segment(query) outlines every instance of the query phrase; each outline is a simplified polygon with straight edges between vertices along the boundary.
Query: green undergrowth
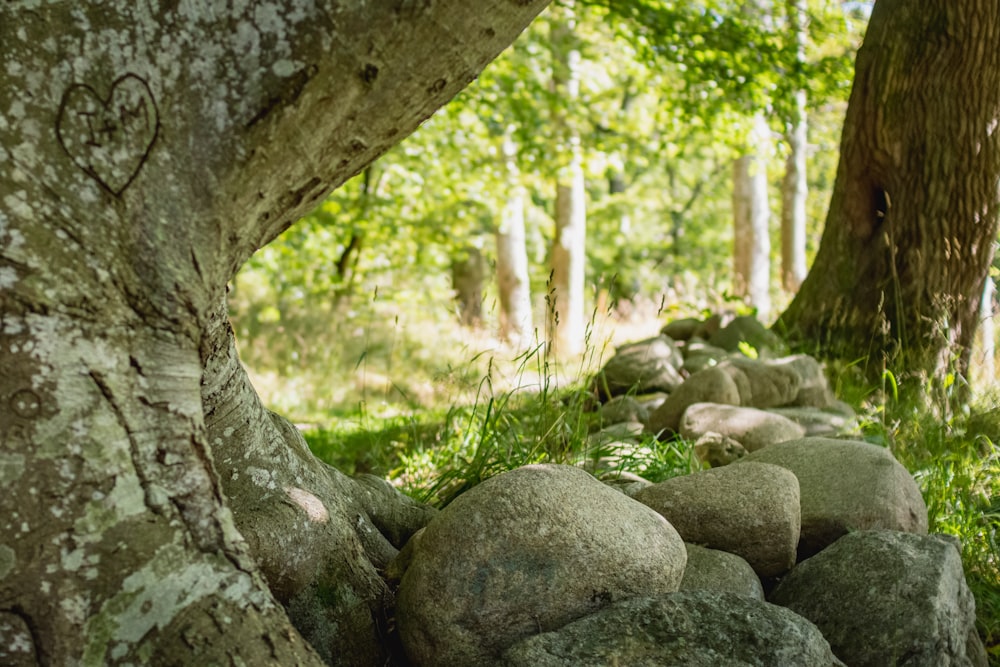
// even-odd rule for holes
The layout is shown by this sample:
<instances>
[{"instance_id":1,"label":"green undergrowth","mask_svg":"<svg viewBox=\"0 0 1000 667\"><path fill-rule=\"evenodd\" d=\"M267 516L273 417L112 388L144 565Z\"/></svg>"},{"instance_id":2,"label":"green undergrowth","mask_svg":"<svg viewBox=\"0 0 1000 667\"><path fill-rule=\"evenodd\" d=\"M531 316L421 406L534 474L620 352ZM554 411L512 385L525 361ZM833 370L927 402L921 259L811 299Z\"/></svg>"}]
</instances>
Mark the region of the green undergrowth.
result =
<instances>
[{"instance_id":1,"label":"green undergrowth","mask_svg":"<svg viewBox=\"0 0 1000 667\"><path fill-rule=\"evenodd\" d=\"M862 403L862 433L866 440L890 448L898 460L913 474L921 489L927 506L930 532L954 535L961 540L963 562L968 583L976 599L978 628L994 667L1000 666L1000 406L1000 395L985 395L956 410L953 416L943 416L936 410L888 391L886 395L876 392L870 400Z\"/></svg>"},{"instance_id":2,"label":"green undergrowth","mask_svg":"<svg viewBox=\"0 0 1000 667\"><path fill-rule=\"evenodd\" d=\"M422 501L440 507L487 478L521 466L538 463L557 463L583 466L598 476L629 471L656 482L700 468L690 443L680 440L661 442L650 436L637 443L607 442L591 436L601 426L594 397L584 383L558 388L544 351L538 347L522 356L522 378L527 378L512 389L495 390L491 372L483 378L471 404L424 410L401 416L376 418L361 410L351 418L340 420L327 427L307 430L303 433L316 455L348 474L371 473L386 477L406 493ZM525 371L530 364L539 365L530 374Z\"/></svg>"},{"instance_id":3,"label":"green undergrowth","mask_svg":"<svg viewBox=\"0 0 1000 667\"><path fill-rule=\"evenodd\" d=\"M600 427L592 394L584 383L557 388L540 350L533 351L522 362L541 364L534 376L546 379L495 391L489 372L482 380L471 403L383 418L361 411L328 427L306 430L305 436L316 455L348 474L371 473L387 478L411 497L441 507L488 477L528 464L550 462L583 466L598 476L623 471L637 473L654 482L698 470L701 466L694 456L692 444L681 439L659 442L654 436L633 444L596 441L591 434ZM833 380L839 394L857 409L861 424L861 438L889 448L918 481L928 508L930 531L959 537L967 579L976 599L979 630L995 667L1000 667L1000 395L986 395L958 408L940 409L923 400L906 400L890 375L880 388L868 388L840 377Z\"/></svg>"}]
</instances>

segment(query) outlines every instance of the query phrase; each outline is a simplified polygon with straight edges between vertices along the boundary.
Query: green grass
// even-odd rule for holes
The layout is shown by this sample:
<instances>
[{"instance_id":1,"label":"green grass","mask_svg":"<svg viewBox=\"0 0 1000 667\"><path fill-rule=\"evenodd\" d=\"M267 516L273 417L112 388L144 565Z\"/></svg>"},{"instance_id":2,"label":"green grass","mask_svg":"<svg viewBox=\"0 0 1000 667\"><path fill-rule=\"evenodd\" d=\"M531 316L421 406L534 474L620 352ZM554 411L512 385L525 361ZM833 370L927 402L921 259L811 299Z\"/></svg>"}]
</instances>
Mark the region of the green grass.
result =
<instances>
[{"instance_id":1,"label":"green grass","mask_svg":"<svg viewBox=\"0 0 1000 667\"><path fill-rule=\"evenodd\" d=\"M922 492L928 510L929 532L957 536L962 542L962 558L968 584L976 599L978 628L993 666L1000 667L1000 395L990 390L972 393L964 383L951 376L945 387L933 389L926 383L901 383L891 371L883 371L879 387L867 385L857 364L830 365L837 394L858 409L863 437L869 442L887 447L914 476Z\"/></svg>"},{"instance_id":2,"label":"green grass","mask_svg":"<svg viewBox=\"0 0 1000 667\"><path fill-rule=\"evenodd\" d=\"M369 472L384 476L416 499L441 507L488 477L528 464L550 462L584 466L596 475L621 470L635 472L654 482L700 469L690 443L680 440L660 442L651 437L632 443L603 443L587 437L599 426L590 393L583 384L557 389L549 379L495 392L488 372L470 405L418 411L410 415L381 419L362 412L329 428L306 431L306 438L317 455L347 473ZM918 481L928 508L930 531L954 535L962 541L965 572L977 604L978 627L994 666L1000 666L1000 445L1000 397L985 396L945 418L922 402L902 400L894 383L873 389L841 381L837 384L841 394L853 402L861 417L863 438L889 448ZM550 378L543 353L537 349L523 356L521 364L539 363L542 377Z\"/></svg>"}]
</instances>

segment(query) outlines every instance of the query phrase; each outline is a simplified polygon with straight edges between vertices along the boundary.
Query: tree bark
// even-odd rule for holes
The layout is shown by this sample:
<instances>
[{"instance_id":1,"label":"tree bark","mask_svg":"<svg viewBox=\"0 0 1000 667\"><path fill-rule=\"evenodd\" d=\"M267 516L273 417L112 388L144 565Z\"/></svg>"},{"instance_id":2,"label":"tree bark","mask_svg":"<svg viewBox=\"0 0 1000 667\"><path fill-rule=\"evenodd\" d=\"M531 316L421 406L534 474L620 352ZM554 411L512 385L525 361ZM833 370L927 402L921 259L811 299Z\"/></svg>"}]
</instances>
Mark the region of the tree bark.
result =
<instances>
[{"instance_id":1,"label":"tree bark","mask_svg":"<svg viewBox=\"0 0 1000 667\"><path fill-rule=\"evenodd\" d=\"M807 105L807 91L798 89L794 94L793 117L788 127L787 136L789 151L786 161L786 170L782 185L781 241L782 275L782 285L785 290L792 293L796 292L807 275L806 258L806 224L808 188L807 169L808 136ZM796 44L796 59L800 65L805 63L805 50L808 38L808 8L805 0L787 0L787 11L789 22Z\"/></svg>"},{"instance_id":2,"label":"tree bark","mask_svg":"<svg viewBox=\"0 0 1000 667\"><path fill-rule=\"evenodd\" d=\"M770 294L770 252L768 186L766 170L766 160L769 131L766 119L762 113L754 115L752 129L748 141L748 152L735 160L733 168L734 269L734 292L739 296L744 297L748 304L756 308L758 318L765 322L769 317L771 305Z\"/></svg>"},{"instance_id":3,"label":"tree bark","mask_svg":"<svg viewBox=\"0 0 1000 667\"><path fill-rule=\"evenodd\" d=\"M497 278L500 307L500 338L518 349L523 349L532 343L533 321L525 224L525 195L516 161L517 149L512 138L513 131L509 129L504 140L502 152L507 185L506 199L496 236L497 258Z\"/></svg>"},{"instance_id":4,"label":"tree bark","mask_svg":"<svg viewBox=\"0 0 1000 667\"><path fill-rule=\"evenodd\" d=\"M579 71L581 55L575 44L575 20L571 3L565 7L563 16L553 18L552 45L554 52L553 82L557 97L561 98L562 109L557 115L564 164L557 176L555 211L555 229L551 257L551 282L548 295L549 343L554 353L559 356L570 357L583 351L585 335L586 198L581 139L572 117L579 95Z\"/></svg>"},{"instance_id":5,"label":"tree bark","mask_svg":"<svg viewBox=\"0 0 1000 667\"><path fill-rule=\"evenodd\" d=\"M408 133L476 75L541 8L544 2L380 2L345 5L260 0L235 6L200 3L135 3L120 1L0 5L0 368L0 477L7 489L0 501L0 645L23 646L40 664L321 664L321 654L333 663L364 664L382 652L375 639L387 596L376 572L400 536L394 512L410 510L372 481L346 481L311 457L292 427L261 408L238 365L224 318L224 287L243 261L338 185ZM316 645L315 651L288 622L289 614ZM309 616L324 599L323 613Z\"/></svg>"},{"instance_id":6,"label":"tree bark","mask_svg":"<svg viewBox=\"0 0 1000 667\"><path fill-rule=\"evenodd\" d=\"M1000 5L986 0L937 0L916 4L893 0L880 0L874 7L866 37L857 57L855 79L843 132L839 168L826 226L816 260L801 290L777 324L791 336L826 355L848 359L867 358L869 372L876 377L886 366L899 374L945 380L949 373L966 374L979 304L997 232L1000 135L997 131L1000 102Z\"/></svg>"}]
</instances>

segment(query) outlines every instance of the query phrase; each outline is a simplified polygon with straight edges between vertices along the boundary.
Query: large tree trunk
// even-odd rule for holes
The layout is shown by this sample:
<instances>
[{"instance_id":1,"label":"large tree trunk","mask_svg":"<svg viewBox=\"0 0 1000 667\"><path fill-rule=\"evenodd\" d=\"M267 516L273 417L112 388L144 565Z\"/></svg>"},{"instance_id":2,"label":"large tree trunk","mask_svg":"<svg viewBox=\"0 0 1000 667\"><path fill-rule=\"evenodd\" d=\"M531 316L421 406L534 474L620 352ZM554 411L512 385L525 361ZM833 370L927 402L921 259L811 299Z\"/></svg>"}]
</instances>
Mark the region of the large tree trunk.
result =
<instances>
[{"instance_id":1,"label":"large tree trunk","mask_svg":"<svg viewBox=\"0 0 1000 667\"><path fill-rule=\"evenodd\" d=\"M788 125L787 136L789 151L786 161L786 169L782 184L781 239L781 265L782 287L789 292L796 292L807 275L806 258L806 227L808 184L807 175L808 129L807 118L807 91L798 89L794 94L793 117ZM808 38L808 8L805 0L789 0L786 4L790 28L796 43L798 63L804 64L806 46Z\"/></svg>"},{"instance_id":2,"label":"large tree trunk","mask_svg":"<svg viewBox=\"0 0 1000 667\"><path fill-rule=\"evenodd\" d=\"M564 15L553 18L552 43L554 54L554 87L562 107L558 121L564 165L557 175L555 211L555 229L551 255L551 283L547 297L549 344L558 356L572 356L583 351L585 335L585 286L586 198L581 139L573 117L578 99L581 55L576 47L575 20L571 3L563 8Z\"/></svg>"},{"instance_id":3,"label":"large tree trunk","mask_svg":"<svg viewBox=\"0 0 1000 667\"><path fill-rule=\"evenodd\" d=\"M517 163L517 149L512 137L513 131L509 128L504 139L502 154L507 185L506 198L496 236L497 260L497 280L500 305L500 338L518 349L523 349L532 342L533 322L525 223L525 192L520 180L520 175Z\"/></svg>"},{"instance_id":4,"label":"large tree trunk","mask_svg":"<svg viewBox=\"0 0 1000 667\"><path fill-rule=\"evenodd\" d=\"M867 356L872 376L886 366L942 379L950 372L965 373L975 330L979 300L992 256L1000 201L997 184L1000 173L1000 48L1000 5L990 0L931 0L919 3L879 0L874 7L865 41L857 56L856 73L843 133L839 168L826 226L814 266L794 301L780 319L779 326L797 339L827 355L851 359Z\"/></svg>"},{"instance_id":5,"label":"large tree trunk","mask_svg":"<svg viewBox=\"0 0 1000 667\"><path fill-rule=\"evenodd\" d=\"M421 512L370 480L352 483L312 458L292 427L261 408L236 359L224 315L224 287L243 261L339 184L409 132L477 74L545 4L541 2L383 2L342 5L263 1L238 5L107 2L0 5L0 368L0 420L3 538L0 548L0 643L42 664L321 664L321 654L333 663L370 664L382 653L376 638L388 595L376 572ZM316 646L318 653L289 625L289 613Z\"/></svg>"},{"instance_id":6,"label":"large tree trunk","mask_svg":"<svg viewBox=\"0 0 1000 667\"><path fill-rule=\"evenodd\" d=\"M760 320L768 320L770 313L770 252L768 186L766 167L769 131L766 119L762 113L754 115L752 130L749 137L747 153L734 160L733 175L734 264L734 291L756 309Z\"/></svg>"}]
</instances>

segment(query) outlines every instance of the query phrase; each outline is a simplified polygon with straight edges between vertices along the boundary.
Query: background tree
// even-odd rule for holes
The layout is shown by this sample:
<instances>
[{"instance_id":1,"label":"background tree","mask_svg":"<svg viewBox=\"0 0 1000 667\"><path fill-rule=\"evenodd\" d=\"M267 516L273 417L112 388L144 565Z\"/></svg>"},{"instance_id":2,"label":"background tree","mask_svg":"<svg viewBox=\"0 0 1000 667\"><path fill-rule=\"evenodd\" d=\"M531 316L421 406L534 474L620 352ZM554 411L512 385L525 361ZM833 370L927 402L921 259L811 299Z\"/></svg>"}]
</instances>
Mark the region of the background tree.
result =
<instances>
[{"instance_id":1,"label":"background tree","mask_svg":"<svg viewBox=\"0 0 1000 667\"><path fill-rule=\"evenodd\" d=\"M748 134L746 151L733 161L733 188L732 201L734 233L733 242L733 271L734 293L756 309L758 318L768 321L771 307L770 290L771 275L770 210L768 193L767 162L770 145L770 131L764 112L756 112L751 119L751 129Z\"/></svg>"},{"instance_id":2,"label":"background tree","mask_svg":"<svg viewBox=\"0 0 1000 667\"><path fill-rule=\"evenodd\" d=\"M269 402L307 422L335 412L396 410L456 399L456 392L474 393L487 358L507 355L492 338L506 317L498 282L484 285L482 329L471 336L457 328L449 262L467 239L493 233L510 191L501 156L503 135L511 127L523 194L526 255L534 321L542 321L549 266L558 148L553 123L549 13L545 13L465 91L374 165L373 186L363 215L358 214L363 178L352 179L280 239L255 255L238 277L230 303L242 350ZM613 322L636 325L655 316L659 307L695 312L720 306L732 291L731 178L732 147L743 141L748 96L775 110L771 131L776 138L784 134L788 92L809 81L811 120L808 211L810 220L821 219L834 178L838 140L860 22L827 0L810 0L807 62L798 69L784 27L764 34L751 22L731 17L736 4L638 2L606 7L577 3L575 35L580 52L580 98L574 118L580 134L587 201L586 290L599 298L584 311L597 324L590 339L600 350ZM347 290L332 270L352 240L354 228L365 234L354 279ZM502 269L501 255L490 242L480 245L487 261ZM771 174L780 172L784 147L769 156ZM807 252L815 250L820 229L809 226ZM330 293L346 294L334 305ZM426 349L430 338L445 343Z\"/></svg>"},{"instance_id":3,"label":"background tree","mask_svg":"<svg viewBox=\"0 0 1000 667\"><path fill-rule=\"evenodd\" d=\"M575 37L576 21L573 5L568 3L551 22L553 104L558 108L553 115L553 129L559 138L557 178L554 208L555 227L551 249L551 286L547 292L548 306L548 342L559 356L578 355L584 346L585 324L586 209L586 193L584 177L582 139L577 119L580 94L580 80L581 54Z\"/></svg>"},{"instance_id":4,"label":"background tree","mask_svg":"<svg viewBox=\"0 0 1000 667\"><path fill-rule=\"evenodd\" d=\"M782 197L781 218L781 282L784 290L795 293L807 274L806 251L808 181L807 174L808 148L807 93L806 86L802 85L792 92L790 117L786 124L786 139L788 146L784 176L781 186ZM795 51L795 67L793 76L798 77L806 64L806 50L809 38L808 26L809 16L807 0L787 0L785 6L788 28L792 35Z\"/></svg>"},{"instance_id":5,"label":"background tree","mask_svg":"<svg viewBox=\"0 0 1000 667\"><path fill-rule=\"evenodd\" d=\"M501 310L500 317L500 338L521 349L530 343L533 329L533 323L528 257L526 243L525 218L525 190L520 181L520 173L517 163L517 151L512 129L505 130L502 147L502 157L506 178L506 197L496 234L497 258L496 265L498 292Z\"/></svg>"},{"instance_id":6,"label":"background tree","mask_svg":"<svg viewBox=\"0 0 1000 667\"><path fill-rule=\"evenodd\" d=\"M951 373L966 373L981 295L992 256L997 231L1000 137L996 131L1000 98L1000 52L994 48L1000 27L1000 6L980 0L937 1L919 4L882 0L875 4L867 34L857 59L855 81L844 126L839 169L822 242L810 275L777 325L806 346L846 360L866 356L870 373L877 376L885 367L933 377L944 387Z\"/></svg>"},{"instance_id":7,"label":"background tree","mask_svg":"<svg viewBox=\"0 0 1000 667\"><path fill-rule=\"evenodd\" d=\"M0 432L4 493L0 623L5 644L25 646L43 664L180 663L321 664L320 656L346 664L382 664L377 638L389 593L377 570L392 556L417 508L383 484L350 481L313 457L293 426L262 408L237 357L225 310L226 285L249 256L414 128L472 79L542 9L542 2L322 4L262 1L227 9L201 4L159 8L120 1L34 7L19 3L0 5L0 304L2 367Z\"/></svg>"}]
</instances>

